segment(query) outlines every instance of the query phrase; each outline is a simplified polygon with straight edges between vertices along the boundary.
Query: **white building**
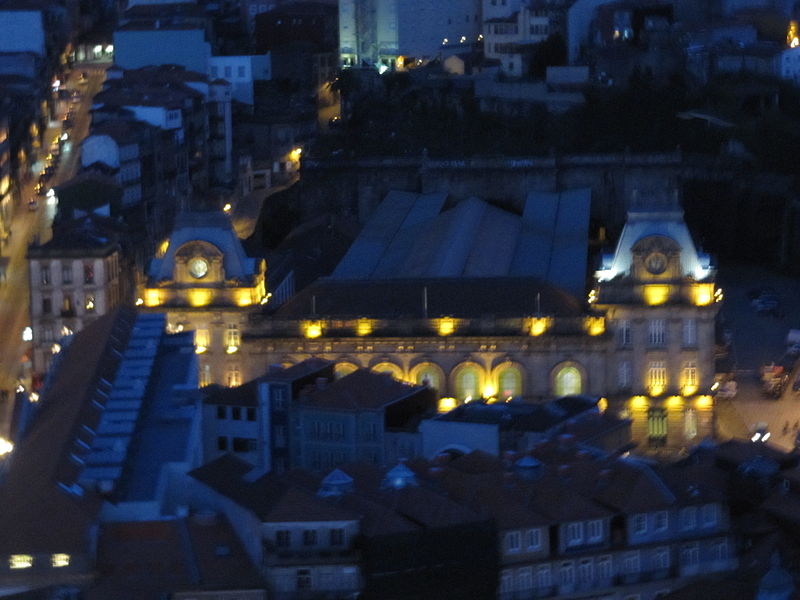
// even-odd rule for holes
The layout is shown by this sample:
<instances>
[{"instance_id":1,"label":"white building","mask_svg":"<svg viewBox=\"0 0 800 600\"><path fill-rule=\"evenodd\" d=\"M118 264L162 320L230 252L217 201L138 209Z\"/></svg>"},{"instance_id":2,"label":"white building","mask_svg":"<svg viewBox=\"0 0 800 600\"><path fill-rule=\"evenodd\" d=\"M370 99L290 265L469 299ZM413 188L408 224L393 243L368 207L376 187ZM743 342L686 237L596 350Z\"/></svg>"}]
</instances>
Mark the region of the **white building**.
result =
<instances>
[{"instance_id":1,"label":"white building","mask_svg":"<svg viewBox=\"0 0 800 600\"><path fill-rule=\"evenodd\" d=\"M486 58L499 60L503 73L512 76L522 76L527 74L527 60L531 45L544 41L551 32L549 12L544 6L525 4L512 0L507 6L505 2L494 0L484 0L484 12L485 18L483 27L484 51ZM497 9L506 8L505 14Z\"/></svg>"},{"instance_id":2,"label":"white building","mask_svg":"<svg viewBox=\"0 0 800 600\"><path fill-rule=\"evenodd\" d=\"M435 2L424 0L408 0L402 3L397 0L340 0L339 7L340 58L343 66L375 65L379 68L401 68L413 60L428 60L436 57L444 50L451 50L461 45L467 48L478 39L482 29L481 0L442 0Z\"/></svg>"},{"instance_id":3,"label":"white building","mask_svg":"<svg viewBox=\"0 0 800 600\"><path fill-rule=\"evenodd\" d=\"M211 81L221 78L229 82L232 86L232 95L235 100L250 105L254 104L254 93L253 86L255 81L266 81L271 80L272 76L271 54L261 55L213 56L209 58L208 76Z\"/></svg>"}]
</instances>

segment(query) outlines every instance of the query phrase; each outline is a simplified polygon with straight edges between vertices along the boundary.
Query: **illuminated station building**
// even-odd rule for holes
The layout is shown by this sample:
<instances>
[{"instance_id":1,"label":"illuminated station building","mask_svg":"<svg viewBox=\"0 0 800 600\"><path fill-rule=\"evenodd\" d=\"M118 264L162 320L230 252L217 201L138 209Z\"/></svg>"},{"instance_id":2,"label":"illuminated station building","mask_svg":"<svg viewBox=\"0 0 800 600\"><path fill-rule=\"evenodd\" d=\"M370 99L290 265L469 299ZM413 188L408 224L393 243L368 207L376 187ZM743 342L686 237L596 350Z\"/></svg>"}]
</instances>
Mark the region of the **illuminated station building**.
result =
<instances>
[{"instance_id":1,"label":"illuminated station building","mask_svg":"<svg viewBox=\"0 0 800 600\"><path fill-rule=\"evenodd\" d=\"M650 209L634 207L612 255L604 257L587 297L589 189L555 193L531 192L520 216L473 197L451 205L446 194L388 193L332 274L302 289L279 306L265 293L263 263L246 258L229 225L224 235L195 226L177 228L164 255L154 262L143 298L146 306L167 312L171 328L194 328L203 384L237 385L263 375L271 365L291 366L313 357L334 361L337 377L365 367L413 384L427 384L438 392L440 412L468 402L545 401L566 395L586 394L603 398L599 406L632 420L633 437L643 451L674 452L713 435L714 324L721 293L714 287L714 273L707 256L697 252L678 205L671 201Z\"/></svg>"},{"instance_id":2,"label":"illuminated station building","mask_svg":"<svg viewBox=\"0 0 800 600\"><path fill-rule=\"evenodd\" d=\"M199 381L201 386L216 382L231 386L239 385L243 382L239 357L242 329L254 307L259 306L266 298L265 276L266 266L265 260L247 257L227 217L223 213L199 212L179 214L171 237L163 243L149 267L146 281L137 299L137 304L153 311L167 313L167 329L171 332L194 330L195 350L198 355Z\"/></svg>"},{"instance_id":3,"label":"illuminated station building","mask_svg":"<svg viewBox=\"0 0 800 600\"><path fill-rule=\"evenodd\" d=\"M587 270L589 190L575 190L558 194L530 193L521 217L473 198L446 209L444 200L436 195L389 193L333 273L301 291L270 315L253 321L247 336L247 377L257 377L268 364L292 365L313 356L335 361L339 376L364 366L412 383L426 383L438 391L442 411L470 401L543 401L570 394L601 395L611 410L633 419L632 432L641 449L673 452L714 434L712 397L708 395L714 380L714 324L720 296L708 257L698 252L674 199L650 208L633 207L613 254L604 258L586 302L585 274Z\"/></svg>"}]
</instances>

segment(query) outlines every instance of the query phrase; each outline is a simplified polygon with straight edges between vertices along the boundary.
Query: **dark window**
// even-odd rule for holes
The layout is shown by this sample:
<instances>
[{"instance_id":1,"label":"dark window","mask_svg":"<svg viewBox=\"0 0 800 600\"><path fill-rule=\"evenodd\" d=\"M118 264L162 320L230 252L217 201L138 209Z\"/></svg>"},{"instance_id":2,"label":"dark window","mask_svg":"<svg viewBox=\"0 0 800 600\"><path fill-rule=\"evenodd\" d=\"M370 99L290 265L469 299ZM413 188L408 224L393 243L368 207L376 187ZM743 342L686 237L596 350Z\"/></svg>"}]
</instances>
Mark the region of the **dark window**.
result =
<instances>
[{"instance_id":1,"label":"dark window","mask_svg":"<svg viewBox=\"0 0 800 600\"><path fill-rule=\"evenodd\" d=\"M241 453L248 452L252 451L256 449L256 439L234 437L232 441L232 448L234 452Z\"/></svg>"},{"instance_id":2,"label":"dark window","mask_svg":"<svg viewBox=\"0 0 800 600\"><path fill-rule=\"evenodd\" d=\"M250 421L255 421L256 419L256 413L255 408L249 407L246 410L247 420Z\"/></svg>"},{"instance_id":3,"label":"dark window","mask_svg":"<svg viewBox=\"0 0 800 600\"><path fill-rule=\"evenodd\" d=\"M241 408L239 407L232 407L232 416L231 418L235 420L240 420L241 418Z\"/></svg>"},{"instance_id":4,"label":"dark window","mask_svg":"<svg viewBox=\"0 0 800 600\"><path fill-rule=\"evenodd\" d=\"M63 264L62 267L62 282L65 284L72 284L72 264Z\"/></svg>"},{"instance_id":5,"label":"dark window","mask_svg":"<svg viewBox=\"0 0 800 600\"><path fill-rule=\"evenodd\" d=\"M227 417L227 411L226 406L217 406L217 418L220 419L226 419Z\"/></svg>"},{"instance_id":6,"label":"dark window","mask_svg":"<svg viewBox=\"0 0 800 600\"><path fill-rule=\"evenodd\" d=\"M49 266L43 265L42 264L40 274L41 272L41 285L50 285L50 270Z\"/></svg>"},{"instance_id":7,"label":"dark window","mask_svg":"<svg viewBox=\"0 0 800 600\"><path fill-rule=\"evenodd\" d=\"M338 529L330 529L330 546L342 546L344 543L344 530L340 528Z\"/></svg>"},{"instance_id":8,"label":"dark window","mask_svg":"<svg viewBox=\"0 0 800 600\"><path fill-rule=\"evenodd\" d=\"M278 530L276 533L276 546L282 548L288 548L291 544L291 532L288 530Z\"/></svg>"},{"instance_id":9,"label":"dark window","mask_svg":"<svg viewBox=\"0 0 800 600\"><path fill-rule=\"evenodd\" d=\"M52 311L52 300L49 298L43 298L42 301L42 313L45 314L50 314Z\"/></svg>"},{"instance_id":10,"label":"dark window","mask_svg":"<svg viewBox=\"0 0 800 600\"><path fill-rule=\"evenodd\" d=\"M228 441L227 437L221 436L222 437L218 437L217 442L218 450L222 451L226 451L228 448Z\"/></svg>"},{"instance_id":11,"label":"dark window","mask_svg":"<svg viewBox=\"0 0 800 600\"><path fill-rule=\"evenodd\" d=\"M311 573L309 569L298 569L297 574L297 582L296 589L301 590L311 589L312 583Z\"/></svg>"},{"instance_id":12,"label":"dark window","mask_svg":"<svg viewBox=\"0 0 800 600\"><path fill-rule=\"evenodd\" d=\"M317 530L305 530L303 533L303 546L313 546L317 544Z\"/></svg>"},{"instance_id":13,"label":"dark window","mask_svg":"<svg viewBox=\"0 0 800 600\"><path fill-rule=\"evenodd\" d=\"M90 263L85 263L83 267L84 269L84 284L94 284L94 266Z\"/></svg>"}]
</instances>

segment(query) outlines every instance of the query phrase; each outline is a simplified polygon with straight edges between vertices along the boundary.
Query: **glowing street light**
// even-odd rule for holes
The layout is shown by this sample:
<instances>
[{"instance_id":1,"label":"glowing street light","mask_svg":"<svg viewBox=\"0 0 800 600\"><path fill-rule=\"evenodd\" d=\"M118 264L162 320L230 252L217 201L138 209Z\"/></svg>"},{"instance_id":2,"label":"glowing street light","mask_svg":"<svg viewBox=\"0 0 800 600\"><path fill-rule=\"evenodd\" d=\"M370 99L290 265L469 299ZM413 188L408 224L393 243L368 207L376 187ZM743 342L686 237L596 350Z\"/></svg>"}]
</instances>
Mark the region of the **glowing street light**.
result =
<instances>
[{"instance_id":1,"label":"glowing street light","mask_svg":"<svg viewBox=\"0 0 800 600\"><path fill-rule=\"evenodd\" d=\"M22 340L25 342L29 342L33 340L33 332L31 326L27 326L23 329L22 334Z\"/></svg>"}]
</instances>

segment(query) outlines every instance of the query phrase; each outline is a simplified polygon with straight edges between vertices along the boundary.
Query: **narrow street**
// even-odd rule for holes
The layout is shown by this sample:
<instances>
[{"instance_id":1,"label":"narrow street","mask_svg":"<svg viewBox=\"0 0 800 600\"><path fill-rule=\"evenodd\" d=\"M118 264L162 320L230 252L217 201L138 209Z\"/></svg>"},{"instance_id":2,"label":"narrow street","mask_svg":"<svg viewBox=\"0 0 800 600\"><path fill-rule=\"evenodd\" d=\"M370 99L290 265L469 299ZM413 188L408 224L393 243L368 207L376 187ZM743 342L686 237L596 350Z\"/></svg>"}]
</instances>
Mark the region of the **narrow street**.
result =
<instances>
[{"instance_id":1,"label":"narrow street","mask_svg":"<svg viewBox=\"0 0 800 600\"><path fill-rule=\"evenodd\" d=\"M0 343L0 429L0 437L8 437L11 416L16 388L21 382L27 389L30 385L30 366L28 360L29 344L22 339L23 330L30 324L29 311L29 287L27 263L25 258L28 245L36 240L43 244L51 238L51 226L57 207L56 201L45 197L36 197L34 187L38 179L36 174L22 188L20 204L16 206L9 242L2 250L2 255L8 258L5 283L0 284L0 330L4 334ZM93 96L99 91L105 79L105 68L92 65L89 69L76 66L65 85L68 89L81 91L82 97L80 102L71 105L74 125L70 132L70 138L62 149L61 160L53 178L47 182L47 186L54 187L72 178L79 168L79 153L80 143L88 133L91 121L89 113ZM52 122L45 133L39 159L43 161L47 154L51 141L62 132L61 114ZM82 84L77 81L81 72L87 72L88 81ZM30 210L27 202L32 198L37 198L37 208Z\"/></svg>"}]
</instances>

